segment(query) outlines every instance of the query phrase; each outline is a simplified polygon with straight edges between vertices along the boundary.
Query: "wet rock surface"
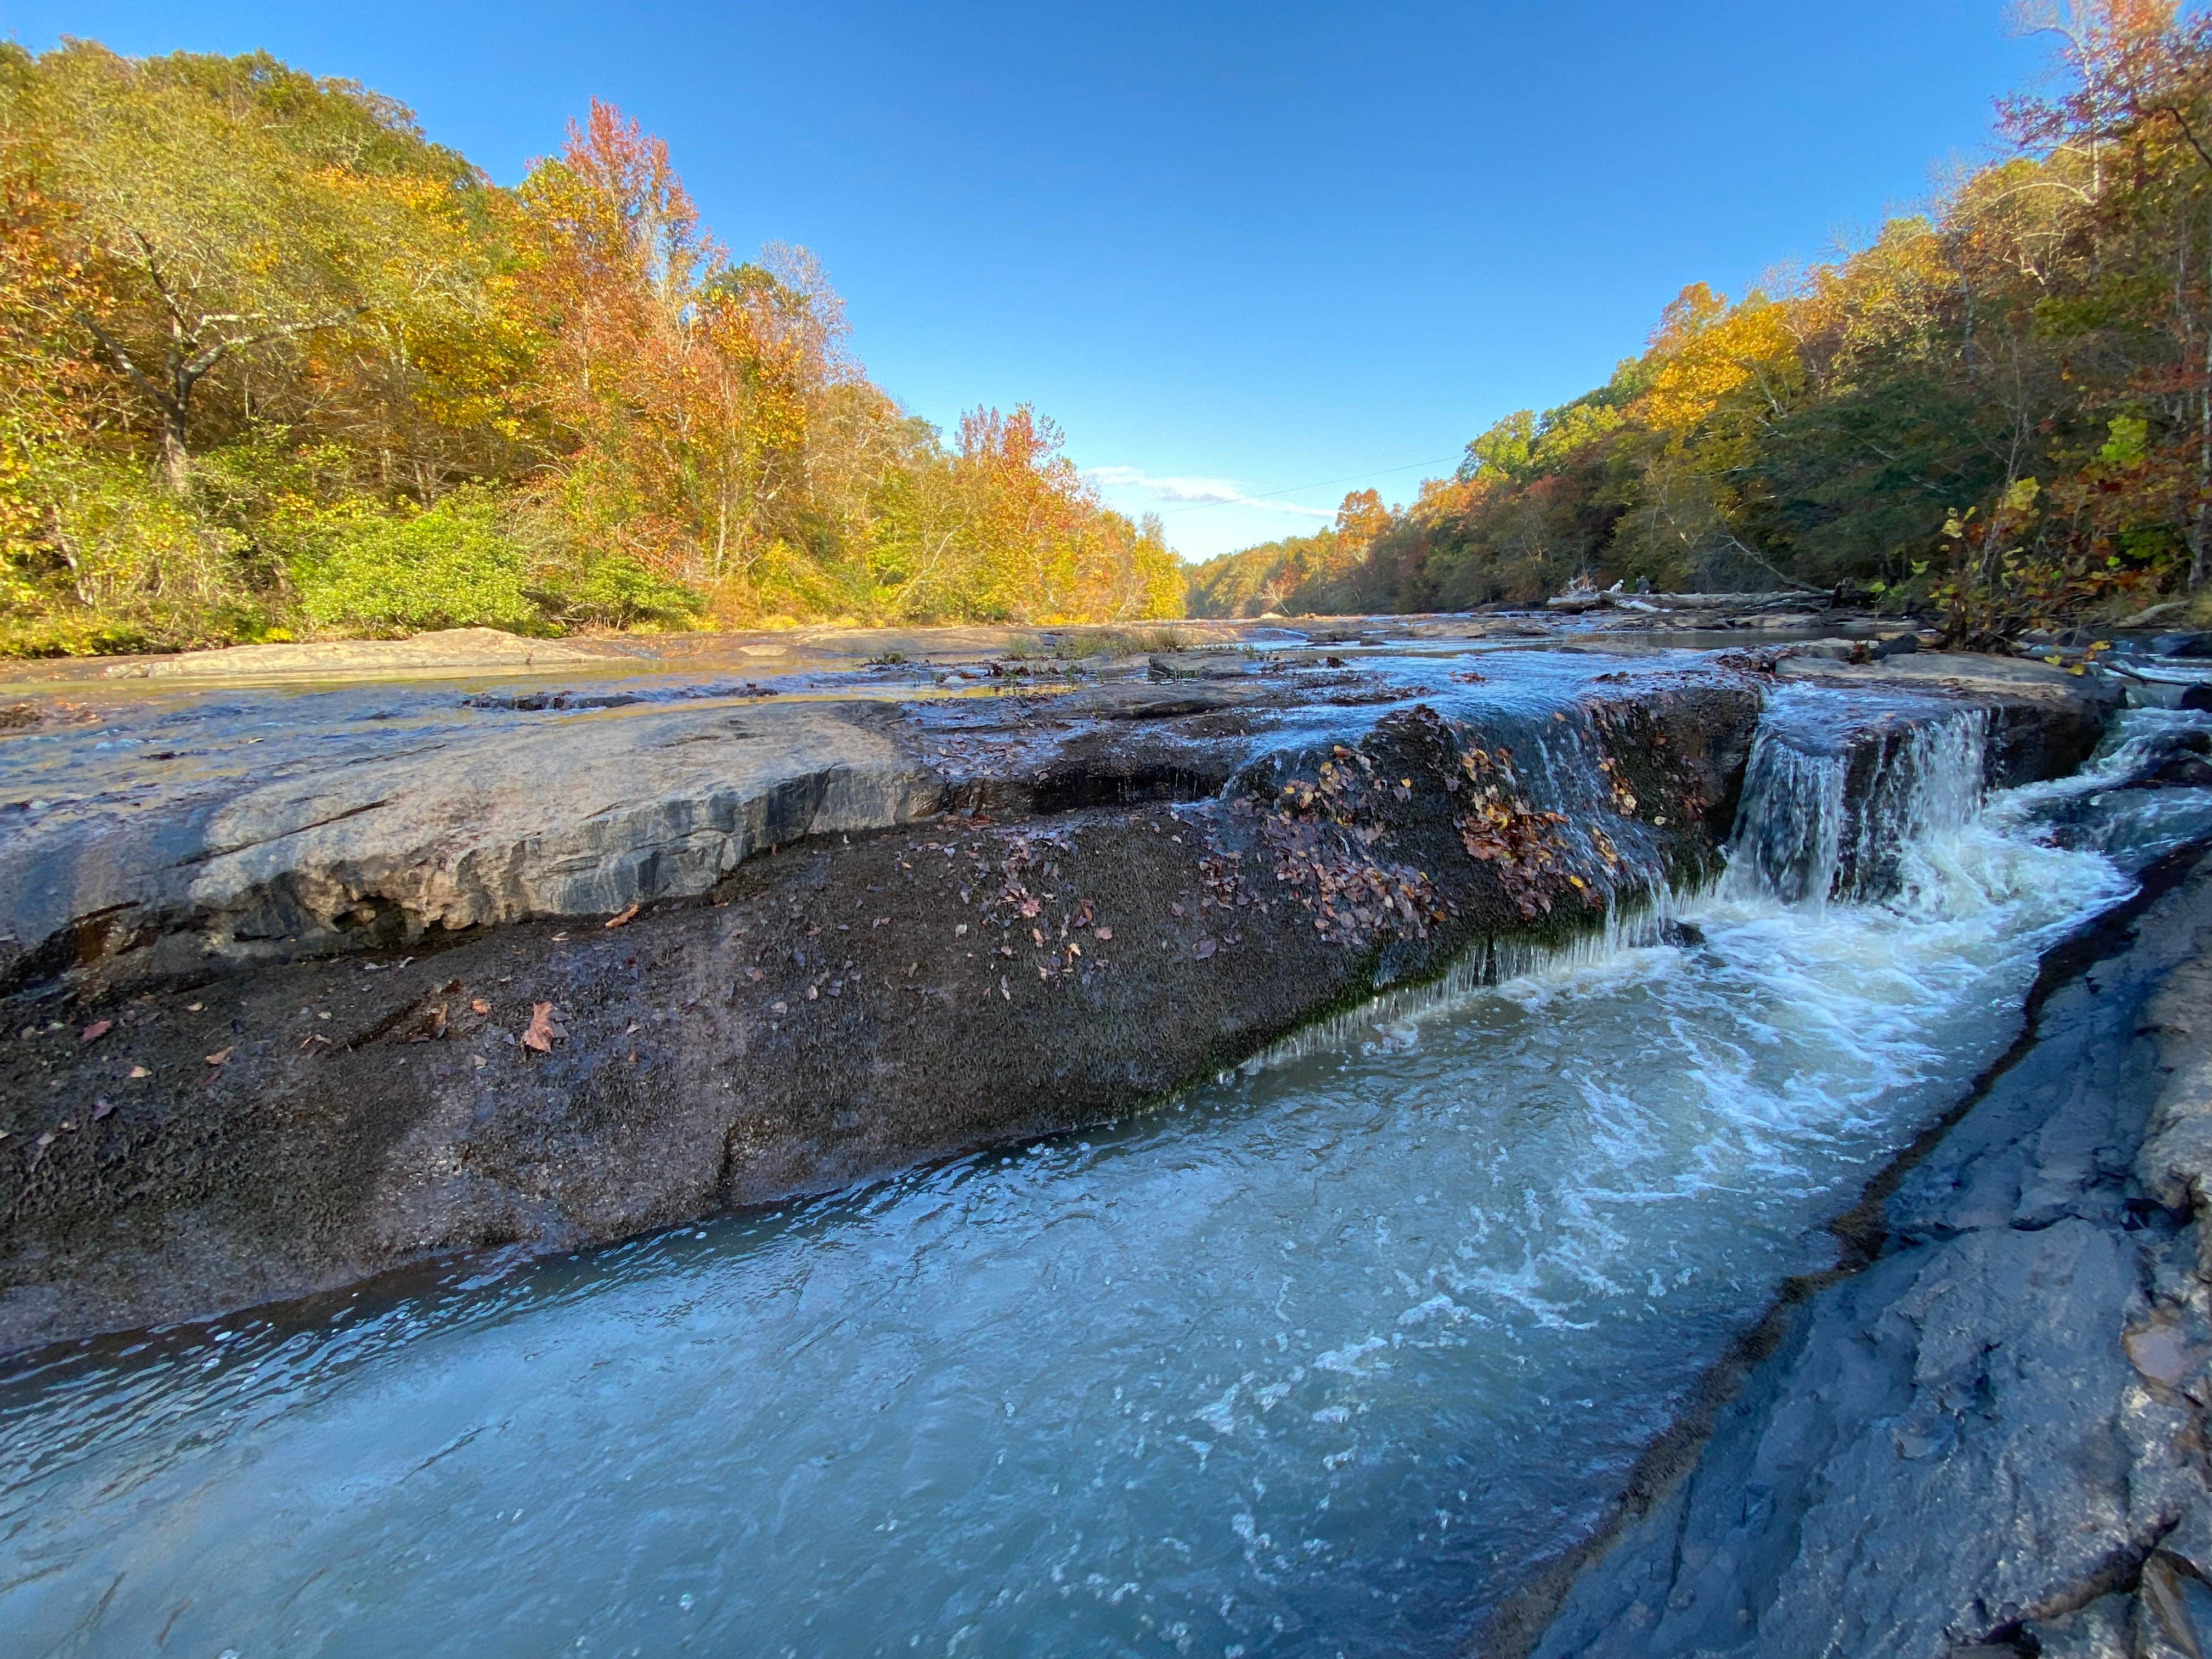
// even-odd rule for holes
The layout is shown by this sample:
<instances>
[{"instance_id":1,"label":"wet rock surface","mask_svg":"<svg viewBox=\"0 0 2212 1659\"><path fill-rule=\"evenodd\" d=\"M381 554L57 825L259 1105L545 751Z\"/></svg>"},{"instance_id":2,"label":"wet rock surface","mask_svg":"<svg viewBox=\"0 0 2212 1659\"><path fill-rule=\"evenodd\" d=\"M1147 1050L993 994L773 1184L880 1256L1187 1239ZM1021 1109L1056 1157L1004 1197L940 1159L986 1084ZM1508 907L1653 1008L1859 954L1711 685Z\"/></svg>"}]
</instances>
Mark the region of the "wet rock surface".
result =
<instances>
[{"instance_id":1,"label":"wet rock surface","mask_svg":"<svg viewBox=\"0 0 2212 1659\"><path fill-rule=\"evenodd\" d=\"M1778 655L1774 672L1785 681L1923 693L1932 696L1972 699L1991 710L1990 783L1999 787L2064 775L2078 768L2092 751L2106 719L2125 702L2126 689L2114 678L2041 661L1976 654L1917 651L1856 663L1787 651Z\"/></svg>"},{"instance_id":2,"label":"wet rock surface","mask_svg":"<svg viewBox=\"0 0 2212 1659\"><path fill-rule=\"evenodd\" d=\"M733 645L591 676L97 696L81 678L38 690L0 760L0 878L11 1038L0 1051L0 1346L14 1346L308 1291L453 1250L570 1249L1005 1139L1104 1121L1242 1059L1314 1019L1479 952L1567 940L1657 888L1709 876L1729 833L1771 659L1515 649L1504 623L1422 620L1333 639L1251 628L1183 651L1141 641L1018 658L988 632ZM2099 698L2033 677L1930 695L2075 728L1996 763L2030 772L2086 751L2104 719Z\"/></svg>"},{"instance_id":3,"label":"wet rock surface","mask_svg":"<svg viewBox=\"0 0 2212 1659\"><path fill-rule=\"evenodd\" d=\"M2212 1632L2212 1477L2203 1451L2212 1390L2212 1254L2205 1249L2205 1206L2212 1195L2212 867L2202 863L2042 1006L2037 1030L1953 1127L1923 1149L1861 1224L1875 1258L1777 1315L1774 1352L1751 1370L1682 1475L1641 1492L1612 1546L1576 1577L1533 1650L1541 1656L1732 1654L2159 1656L2201 1654ZM1528 1640L1504 1631L1490 1650L1529 1651Z\"/></svg>"}]
</instances>

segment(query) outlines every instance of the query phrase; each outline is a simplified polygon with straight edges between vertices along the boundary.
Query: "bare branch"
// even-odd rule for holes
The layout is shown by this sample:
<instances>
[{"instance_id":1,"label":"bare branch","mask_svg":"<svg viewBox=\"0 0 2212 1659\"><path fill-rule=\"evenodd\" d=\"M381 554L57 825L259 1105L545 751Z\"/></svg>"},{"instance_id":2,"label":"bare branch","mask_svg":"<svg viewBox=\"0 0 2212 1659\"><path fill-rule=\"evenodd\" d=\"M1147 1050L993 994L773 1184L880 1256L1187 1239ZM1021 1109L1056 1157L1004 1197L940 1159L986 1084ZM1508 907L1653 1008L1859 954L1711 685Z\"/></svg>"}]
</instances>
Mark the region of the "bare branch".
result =
<instances>
[{"instance_id":1,"label":"bare branch","mask_svg":"<svg viewBox=\"0 0 2212 1659\"><path fill-rule=\"evenodd\" d=\"M76 320L89 331L109 356L118 371L142 392L159 403L167 403L166 396L161 388L139 368L122 344L110 335L82 309L73 313Z\"/></svg>"},{"instance_id":2,"label":"bare branch","mask_svg":"<svg viewBox=\"0 0 2212 1659\"><path fill-rule=\"evenodd\" d=\"M180 387L187 390L229 353L275 339L337 327L369 310L366 303L331 317L313 321L277 325L248 336L219 341L199 353L175 370Z\"/></svg>"},{"instance_id":3,"label":"bare branch","mask_svg":"<svg viewBox=\"0 0 2212 1659\"><path fill-rule=\"evenodd\" d=\"M160 260L151 242L143 233L134 228L130 234L140 248L149 276L170 316L173 337L181 341L189 337L180 302L173 293L162 271Z\"/></svg>"}]
</instances>

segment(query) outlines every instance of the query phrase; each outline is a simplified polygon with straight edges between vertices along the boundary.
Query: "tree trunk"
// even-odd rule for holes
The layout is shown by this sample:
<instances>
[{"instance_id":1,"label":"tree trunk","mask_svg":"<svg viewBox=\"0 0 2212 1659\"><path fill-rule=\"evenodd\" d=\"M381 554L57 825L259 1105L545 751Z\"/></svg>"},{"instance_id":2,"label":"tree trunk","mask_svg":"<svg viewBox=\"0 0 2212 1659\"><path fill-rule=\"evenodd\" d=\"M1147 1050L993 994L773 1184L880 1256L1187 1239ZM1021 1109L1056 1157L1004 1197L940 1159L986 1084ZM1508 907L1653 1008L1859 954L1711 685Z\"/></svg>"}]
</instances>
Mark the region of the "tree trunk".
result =
<instances>
[{"instance_id":1,"label":"tree trunk","mask_svg":"<svg viewBox=\"0 0 2212 1659\"><path fill-rule=\"evenodd\" d=\"M2204 586L2212 555L2212 326L2207 326L2203 345L2203 375L2197 394L2198 434L2196 500L2188 538L2191 555L2188 589L2193 594ZM2207 234L2208 248L2207 280L2212 283L2212 221L2208 221Z\"/></svg>"},{"instance_id":2,"label":"tree trunk","mask_svg":"<svg viewBox=\"0 0 2212 1659\"><path fill-rule=\"evenodd\" d=\"M190 461L185 442L185 408L180 401L165 401L161 409L161 477L169 492L181 498L190 494Z\"/></svg>"}]
</instances>

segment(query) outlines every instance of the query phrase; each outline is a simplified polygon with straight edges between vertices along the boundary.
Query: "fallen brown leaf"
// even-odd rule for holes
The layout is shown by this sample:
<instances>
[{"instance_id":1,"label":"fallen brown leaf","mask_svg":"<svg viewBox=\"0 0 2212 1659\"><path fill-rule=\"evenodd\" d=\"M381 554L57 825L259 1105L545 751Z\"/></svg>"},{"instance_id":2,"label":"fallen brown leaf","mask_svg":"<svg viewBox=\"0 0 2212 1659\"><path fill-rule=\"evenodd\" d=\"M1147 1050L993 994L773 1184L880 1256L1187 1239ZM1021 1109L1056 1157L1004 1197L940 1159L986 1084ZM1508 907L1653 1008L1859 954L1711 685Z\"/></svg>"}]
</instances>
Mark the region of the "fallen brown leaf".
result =
<instances>
[{"instance_id":1,"label":"fallen brown leaf","mask_svg":"<svg viewBox=\"0 0 2212 1659\"><path fill-rule=\"evenodd\" d=\"M480 998L471 1000L470 1005L471 1011L479 1015L489 1013L490 1010L490 1006L488 1000Z\"/></svg>"},{"instance_id":2,"label":"fallen brown leaf","mask_svg":"<svg viewBox=\"0 0 2212 1659\"><path fill-rule=\"evenodd\" d=\"M606 930L622 927L636 916L641 908L638 903L633 902L619 913L605 921L602 925Z\"/></svg>"},{"instance_id":3,"label":"fallen brown leaf","mask_svg":"<svg viewBox=\"0 0 2212 1659\"><path fill-rule=\"evenodd\" d=\"M112 1029L113 1020L103 1018L84 1027L79 1034L80 1043L89 1043L95 1041Z\"/></svg>"},{"instance_id":4,"label":"fallen brown leaf","mask_svg":"<svg viewBox=\"0 0 2212 1659\"><path fill-rule=\"evenodd\" d=\"M234 1050L235 1045L230 1045L215 1053L204 1056L205 1062L211 1066L218 1067L225 1064Z\"/></svg>"},{"instance_id":5,"label":"fallen brown leaf","mask_svg":"<svg viewBox=\"0 0 2212 1659\"><path fill-rule=\"evenodd\" d=\"M548 1001L533 1004L532 1018L520 1038L523 1047L540 1053L550 1054L553 1038L557 1030L551 1018L554 1006Z\"/></svg>"},{"instance_id":6,"label":"fallen brown leaf","mask_svg":"<svg viewBox=\"0 0 2212 1659\"><path fill-rule=\"evenodd\" d=\"M1094 929L1094 938L1101 941L1110 941L1113 937L1113 930L1110 926L1100 926Z\"/></svg>"},{"instance_id":7,"label":"fallen brown leaf","mask_svg":"<svg viewBox=\"0 0 2212 1659\"><path fill-rule=\"evenodd\" d=\"M1216 952L1218 943L1212 936L1206 936L1198 940L1194 949L1194 957L1202 960L1209 958Z\"/></svg>"},{"instance_id":8,"label":"fallen brown leaf","mask_svg":"<svg viewBox=\"0 0 2212 1659\"><path fill-rule=\"evenodd\" d=\"M127 1075L132 1079L142 1079L149 1077L152 1074L148 1068L139 1064L132 1064Z\"/></svg>"}]
</instances>

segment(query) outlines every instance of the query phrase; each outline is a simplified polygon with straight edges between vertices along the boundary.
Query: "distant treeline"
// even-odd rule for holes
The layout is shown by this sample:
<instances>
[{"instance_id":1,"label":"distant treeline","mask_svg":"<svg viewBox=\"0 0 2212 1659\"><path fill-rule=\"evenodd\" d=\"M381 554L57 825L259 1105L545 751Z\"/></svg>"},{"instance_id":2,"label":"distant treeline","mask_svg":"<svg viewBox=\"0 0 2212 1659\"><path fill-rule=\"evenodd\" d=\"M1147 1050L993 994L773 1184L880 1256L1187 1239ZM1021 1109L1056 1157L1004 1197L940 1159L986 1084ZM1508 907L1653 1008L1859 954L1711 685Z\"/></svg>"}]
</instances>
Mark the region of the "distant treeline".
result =
<instances>
[{"instance_id":1,"label":"distant treeline","mask_svg":"<svg viewBox=\"0 0 2212 1659\"><path fill-rule=\"evenodd\" d=\"M0 45L0 652L135 648L331 631L391 632L480 622L514 629L807 620L1114 619L1179 615L1184 576L1157 526L1106 511L1061 453L1058 429L1028 408L970 412L950 441L873 386L848 352L840 301L806 252L772 245L756 261L735 261L702 226L661 144L601 104L511 191L424 136L405 108L352 82L312 78L265 56L130 58L73 41L41 56Z\"/></svg>"},{"instance_id":2,"label":"distant treeline","mask_svg":"<svg viewBox=\"0 0 2212 1659\"><path fill-rule=\"evenodd\" d=\"M1667 307L1644 355L1621 363L1607 384L1550 410L1512 414L1472 441L1455 477L1425 483L1412 505L1386 510L1373 491L1347 497L1334 529L1214 558L1193 571L1189 609L1205 616L1447 609L1540 600L1573 583L1644 579L1665 590L1857 586L1890 605L1940 611L1959 638L1991 639L2039 624L2124 614L2206 589L2212 515L2212 29L2158 0L2088 0L2027 18L2058 44L2063 84L1999 104L2008 154L1958 179L1929 215L1893 221L1863 249L1730 301L1696 284Z\"/></svg>"}]
</instances>

